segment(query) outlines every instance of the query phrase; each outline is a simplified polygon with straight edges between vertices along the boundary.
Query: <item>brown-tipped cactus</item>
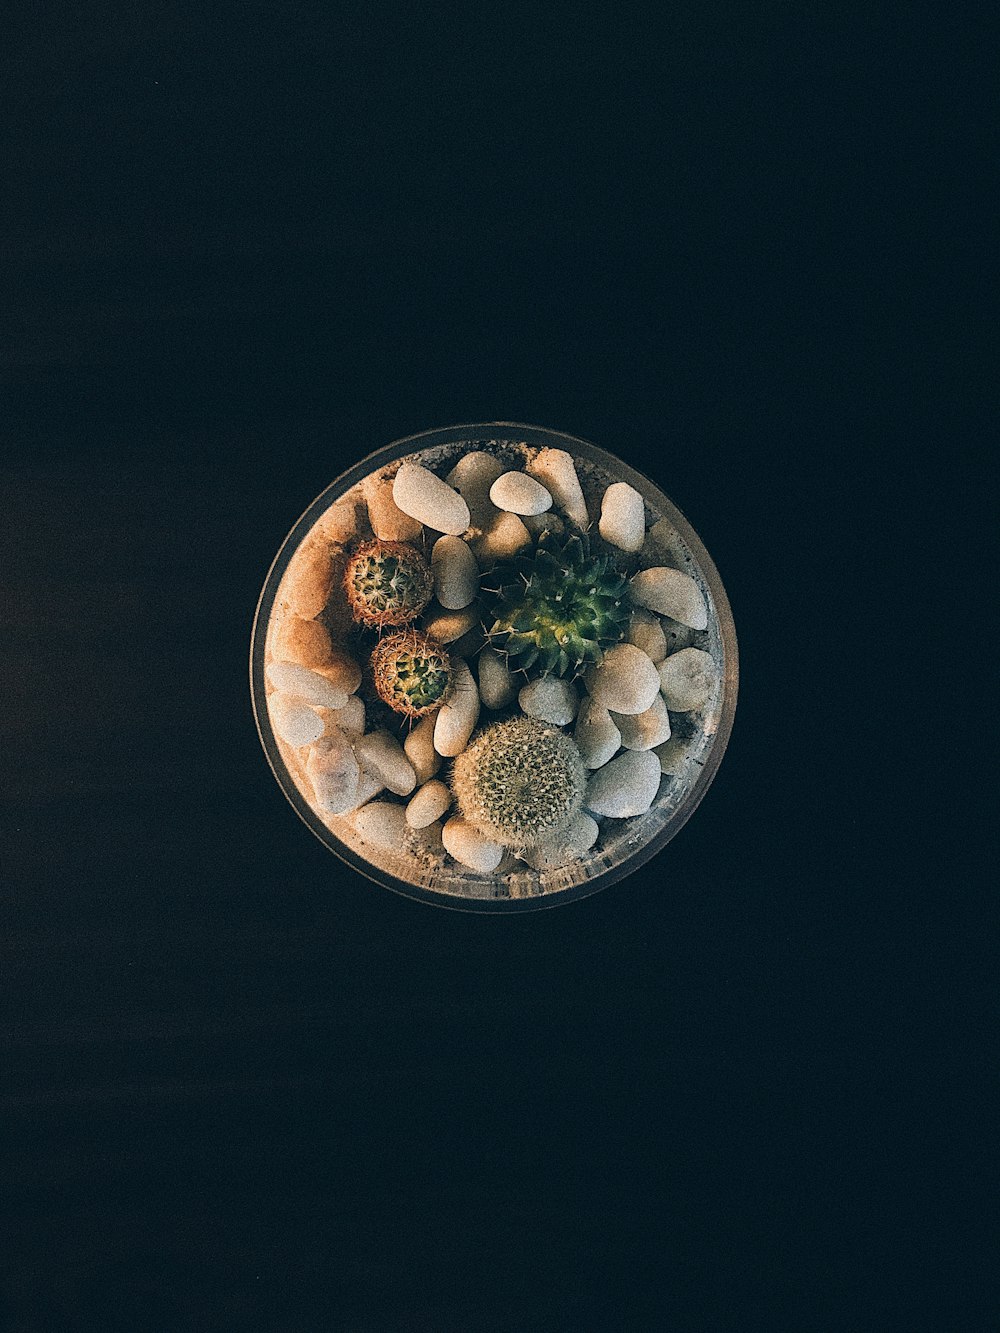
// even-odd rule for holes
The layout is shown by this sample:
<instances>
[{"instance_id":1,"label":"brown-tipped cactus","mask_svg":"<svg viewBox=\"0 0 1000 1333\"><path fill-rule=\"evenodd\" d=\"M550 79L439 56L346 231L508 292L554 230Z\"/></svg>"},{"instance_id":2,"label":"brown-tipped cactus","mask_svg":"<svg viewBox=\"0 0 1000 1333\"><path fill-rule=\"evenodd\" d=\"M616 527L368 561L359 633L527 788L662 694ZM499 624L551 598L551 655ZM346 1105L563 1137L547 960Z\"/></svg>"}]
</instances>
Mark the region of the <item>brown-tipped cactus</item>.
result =
<instances>
[{"instance_id":1,"label":"brown-tipped cactus","mask_svg":"<svg viewBox=\"0 0 1000 1333\"><path fill-rule=\"evenodd\" d=\"M347 563L344 580L346 594L354 619L363 624L380 630L385 627L396 628L410 624L429 602L433 589L433 578L427 563L416 549L404 543L376 540L360 545Z\"/></svg>"},{"instance_id":2,"label":"brown-tipped cactus","mask_svg":"<svg viewBox=\"0 0 1000 1333\"><path fill-rule=\"evenodd\" d=\"M490 725L454 762L451 784L462 815L490 840L514 848L528 847L565 827L581 807L585 784L585 772L579 751L571 738L555 727L526 715Z\"/></svg>"},{"instance_id":3,"label":"brown-tipped cactus","mask_svg":"<svg viewBox=\"0 0 1000 1333\"><path fill-rule=\"evenodd\" d=\"M604 650L624 638L631 609L626 579L618 572L610 556L592 556L586 533L574 533L567 537L546 531L535 548L497 566L484 580L491 595L490 615L483 623L492 647L506 654L510 670L575 677L602 660Z\"/></svg>"},{"instance_id":4,"label":"brown-tipped cactus","mask_svg":"<svg viewBox=\"0 0 1000 1333\"><path fill-rule=\"evenodd\" d=\"M381 699L394 711L413 718L422 716L436 708L442 703L450 685L452 673L448 654L442 645L412 629L383 638L372 653L372 675L375 689Z\"/></svg>"}]
</instances>

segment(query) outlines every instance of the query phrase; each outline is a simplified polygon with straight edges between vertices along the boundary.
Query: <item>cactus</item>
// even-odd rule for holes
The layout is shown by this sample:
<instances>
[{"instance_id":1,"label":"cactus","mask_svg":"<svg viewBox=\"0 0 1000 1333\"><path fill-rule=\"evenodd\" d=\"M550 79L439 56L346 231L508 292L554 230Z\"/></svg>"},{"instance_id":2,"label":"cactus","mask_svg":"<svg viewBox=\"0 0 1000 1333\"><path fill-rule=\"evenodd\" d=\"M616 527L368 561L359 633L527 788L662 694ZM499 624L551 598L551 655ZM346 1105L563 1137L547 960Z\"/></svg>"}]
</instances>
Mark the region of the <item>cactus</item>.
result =
<instances>
[{"instance_id":1,"label":"cactus","mask_svg":"<svg viewBox=\"0 0 1000 1333\"><path fill-rule=\"evenodd\" d=\"M407 630L382 639L373 652L371 661L374 686L380 698L394 711L412 718L420 717L440 705L450 685L452 673L448 654L444 647L417 631Z\"/></svg>"},{"instance_id":2,"label":"cactus","mask_svg":"<svg viewBox=\"0 0 1000 1333\"><path fill-rule=\"evenodd\" d=\"M409 624L424 609L431 597L433 582L431 571L418 551L404 543L375 540L360 545L348 562L343 583L354 619L372 628L397 627Z\"/></svg>"},{"instance_id":3,"label":"cactus","mask_svg":"<svg viewBox=\"0 0 1000 1333\"><path fill-rule=\"evenodd\" d=\"M585 785L585 773L580 754L571 738L555 727L528 716L517 716L510 720L495 723L482 732L454 762L451 783L462 815L488 838L503 845L519 848L530 846L566 826L581 806Z\"/></svg>"},{"instance_id":4,"label":"cactus","mask_svg":"<svg viewBox=\"0 0 1000 1333\"><path fill-rule=\"evenodd\" d=\"M611 556L592 556L586 533L573 533L567 537L546 531L534 549L496 566L492 574L490 617L484 624L491 647L507 654L509 669L575 677L602 660L604 649L625 638L630 610L626 578L617 571Z\"/></svg>"}]
</instances>

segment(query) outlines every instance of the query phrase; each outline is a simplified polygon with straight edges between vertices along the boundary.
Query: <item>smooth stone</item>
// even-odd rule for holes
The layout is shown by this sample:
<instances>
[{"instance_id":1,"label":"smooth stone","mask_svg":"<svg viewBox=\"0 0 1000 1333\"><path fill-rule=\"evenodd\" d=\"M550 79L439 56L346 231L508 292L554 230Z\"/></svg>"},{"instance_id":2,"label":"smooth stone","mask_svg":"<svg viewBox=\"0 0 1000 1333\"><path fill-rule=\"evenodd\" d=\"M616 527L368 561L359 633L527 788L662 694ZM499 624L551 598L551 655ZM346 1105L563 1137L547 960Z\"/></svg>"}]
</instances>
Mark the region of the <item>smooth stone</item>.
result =
<instances>
[{"instance_id":1,"label":"smooth stone","mask_svg":"<svg viewBox=\"0 0 1000 1333\"><path fill-rule=\"evenodd\" d=\"M442 840L446 851L459 863L479 873L492 874L499 865L504 853L503 847L487 839L470 823L460 816L453 816L442 827Z\"/></svg>"},{"instance_id":2,"label":"smooth stone","mask_svg":"<svg viewBox=\"0 0 1000 1333\"><path fill-rule=\"evenodd\" d=\"M403 463L393 480L393 500L405 514L435 531L457 535L466 531L469 526L470 514L468 504L457 491L432 472L418 464Z\"/></svg>"},{"instance_id":3,"label":"smooth stone","mask_svg":"<svg viewBox=\"0 0 1000 1333\"><path fill-rule=\"evenodd\" d=\"M289 609L300 618L310 620L321 613L325 608L332 592L333 580L333 566L329 544L325 539L310 536L298 550L284 581L288 588L287 599Z\"/></svg>"},{"instance_id":4,"label":"smooth stone","mask_svg":"<svg viewBox=\"0 0 1000 1333\"><path fill-rule=\"evenodd\" d=\"M608 486L602 499L601 513L598 526L600 534L604 540L624 551L634 553L641 549L645 536L644 504L640 493L626 482L616 482Z\"/></svg>"},{"instance_id":5,"label":"smooth stone","mask_svg":"<svg viewBox=\"0 0 1000 1333\"><path fill-rule=\"evenodd\" d=\"M366 716L365 703L357 695L353 695L348 698L346 703L342 708L334 710L324 710L324 717L327 727L335 727L348 736L359 736L364 733Z\"/></svg>"},{"instance_id":6,"label":"smooth stone","mask_svg":"<svg viewBox=\"0 0 1000 1333\"><path fill-rule=\"evenodd\" d=\"M353 798L348 808L344 813L350 813L359 808L374 797L385 790L384 785L371 774L362 769L359 774L358 784Z\"/></svg>"},{"instance_id":7,"label":"smooth stone","mask_svg":"<svg viewBox=\"0 0 1000 1333\"><path fill-rule=\"evenodd\" d=\"M469 507L471 525L482 530L498 512L489 497L490 487L505 470L504 465L492 455L476 450L462 456L448 474L446 480L465 500Z\"/></svg>"},{"instance_id":8,"label":"smooth stone","mask_svg":"<svg viewBox=\"0 0 1000 1333\"><path fill-rule=\"evenodd\" d=\"M479 569L476 559L467 543L461 537L446 535L437 540L432 548L431 562L434 581L435 594L440 605L446 609L455 610L461 609L473 602L479 590Z\"/></svg>"},{"instance_id":9,"label":"smooth stone","mask_svg":"<svg viewBox=\"0 0 1000 1333\"><path fill-rule=\"evenodd\" d=\"M598 769L608 762L617 752L621 746L621 735L608 709L598 703L590 696L581 702L574 732L574 738L586 768Z\"/></svg>"},{"instance_id":10,"label":"smooth stone","mask_svg":"<svg viewBox=\"0 0 1000 1333\"><path fill-rule=\"evenodd\" d=\"M660 682L656 667L645 653L631 643L624 642L615 645L606 651L600 664L589 669L585 677L588 690L593 698L612 712L630 714L638 714L651 707L659 692Z\"/></svg>"},{"instance_id":11,"label":"smooth stone","mask_svg":"<svg viewBox=\"0 0 1000 1333\"><path fill-rule=\"evenodd\" d=\"M667 708L679 713L703 708L709 701L718 682L719 672L710 654L700 649L688 647L672 655L659 665L660 687Z\"/></svg>"},{"instance_id":12,"label":"smooth stone","mask_svg":"<svg viewBox=\"0 0 1000 1333\"><path fill-rule=\"evenodd\" d=\"M317 806L328 813L340 814L354 808L360 775L360 767L349 739L339 732L329 732L311 745L306 763L306 771L312 785Z\"/></svg>"},{"instance_id":13,"label":"smooth stone","mask_svg":"<svg viewBox=\"0 0 1000 1333\"><path fill-rule=\"evenodd\" d=\"M590 521L583 493L572 457L567 451L554 448L542 448L528 466L528 471L542 483L551 494L555 503L569 519L579 527L586 527Z\"/></svg>"},{"instance_id":14,"label":"smooth stone","mask_svg":"<svg viewBox=\"0 0 1000 1333\"><path fill-rule=\"evenodd\" d=\"M565 531L565 523L558 513L554 510L550 510L538 515L523 515L520 519L530 534L536 541L543 533L550 532L561 536Z\"/></svg>"},{"instance_id":15,"label":"smooth stone","mask_svg":"<svg viewBox=\"0 0 1000 1333\"><path fill-rule=\"evenodd\" d=\"M446 757L455 757L465 749L479 716L480 703L477 685L466 662L459 657L452 660L452 686L447 703L442 706L436 715L434 731L434 746L438 753Z\"/></svg>"},{"instance_id":16,"label":"smooth stone","mask_svg":"<svg viewBox=\"0 0 1000 1333\"><path fill-rule=\"evenodd\" d=\"M666 638L659 617L644 609L640 608L632 611L625 639L640 649L657 665L666 657L667 651Z\"/></svg>"},{"instance_id":17,"label":"smooth stone","mask_svg":"<svg viewBox=\"0 0 1000 1333\"><path fill-rule=\"evenodd\" d=\"M498 512L495 518L491 521L475 544L475 553L481 568L488 568L499 560L509 559L522 550L532 545L531 534L517 515L509 512Z\"/></svg>"},{"instance_id":18,"label":"smooth stone","mask_svg":"<svg viewBox=\"0 0 1000 1333\"><path fill-rule=\"evenodd\" d=\"M296 663L279 661L269 663L265 673L268 681L283 694L306 703L334 710L344 708L348 701L348 692L335 685L322 674Z\"/></svg>"},{"instance_id":19,"label":"smooth stone","mask_svg":"<svg viewBox=\"0 0 1000 1333\"><path fill-rule=\"evenodd\" d=\"M407 823L413 828L424 828L438 820L450 807L452 800L451 792L446 784L436 779L432 779L420 787L408 803L405 813Z\"/></svg>"},{"instance_id":20,"label":"smooth stone","mask_svg":"<svg viewBox=\"0 0 1000 1333\"><path fill-rule=\"evenodd\" d=\"M468 660L475 657L482 649L486 641L482 626L477 622L462 636L449 645L449 652L454 655Z\"/></svg>"},{"instance_id":21,"label":"smooth stone","mask_svg":"<svg viewBox=\"0 0 1000 1333\"><path fill-rule=\"evenodd\" d=\"M650 807L657 794L661 775L660 763L656 754L651 751L627 751L594 773L588 784L583 803L586 809L614 818L631 817L645 813Z\"/></svg>"},{"instance_id":22,"label":"smooth stone","mask_svg":"<svg viewBox=\"0 0 1000 1333\"><path fill-rule=\"evenodd\" d=\"M391 791L399 795L407 795L412 792L416 784L415 772L407 757L401 744L387 731L379 730L359 737L355 743L355 752L362 767Z\"/></svg>"},{"instance_id":23,"label":"smooth stone","mask_svg":"<svg viewBox=\"0 0 1000 1333\"><path fill-rule=\"evenodd\" d=\"M525 685L520 691L518 698L522 712L557 726L568 725L576 716L579 705L579 695L570 681L552 676L543 676Z\"/></svg>"},{"instance_id":24,"label":"smooth stone","mask_svg":"<svg viewBox=\"0 0 1000 1333\"><path fill-rule=\"evenodd\" d=\"M436 717L433 713L420 719L412 729L403 743L404 752L414 771L417 783L422 785L431 779L438 771L443 760L434 747L434 732Z\"/></svg>"},{"instance_id":25,"label":"smooth stone","mask_svg":"<svg viewBox=\"0 0 1000 1333\"><path fill-rule=\"evenodd\" d=\"M487 647L482 650L477 658L479 691L483 705L490 709L495 710L506 707L514 699L516 687L502 655Z\"/></svg>"},{"instance_id":26,"label":"smooth stone","mask_svg":"<svg viewBox=\"0 0 1000 1333\"><path fill-rule=\"evenodd\" d=\"M630 581L631 594L634 602L640 606L669 617L696 630L706 629L708 622L708 612L705 598L693 578L679 570L661 566L639 571Z\"/></svg>"},{"instance_id":27,"label":"smooth stone","mask_svg":"<svg viewBox=\"0 0 1000 1333\"><path fill-rule=\"evenodd\" d=\"M660 518L649 528L646 539L653 545L662 551L672 550L679 538L676 530L666 518Z\"/></svg>"},{"instance_id":28,"label":"smooth stone","mask_svg":"<svg viewBox=\"0 0 1000 1333\"><path fill-rule=\"evenodd\" d=\"M306 703L275 691L268 697L268 712L273 729L278 736L289 745L296 747L302 746L316 740L323 734L324 726L322 718Z\"/></svg>"},{"instance_id":29,"label":"smooth stone","mask_svg":"<svg viewBox=\"0 0 1000 1333\"><path fill-rule=\"evenodd\" d=\"M678 774L686 759L688 742L684 738L678 737L672 737L671 739L655 747L653 751L657 756L660 763L661 770L664 774L673 775Z\"/></svg>"},{"instance_id":30,"label":"smooth stone","mask_svg":"<svg viewBox=\"0 0 1000 1333\"><path fill-rule=\"evenodd\" d=\"M418 540L422 534L422 526L420 522L402 511L393 498L394 479L383 478L369 482L367 489L367 507L370 523L375 537L385 541L410 542Z\"/></svg>"},{"instance_id":31,"label":"smooth stone","mask_svg":"<svg viewBox=\"0 0 1000 1333\"><path fill-rule=\"evenodd\" d=\"M325 678L337 688L346 691L350 696L360 687L362 676L361 666L349 652L338 645L332 645L328 663L318 669Z\"/></svg>"},{"instance_id":32,"label":"smooth stone","mask_svg":"<svg viewBox=\"0 0 1000 1333\"><path fill-rule=\"evenodd\" d=\"M509 471L502 474L493 484L490 489L490 499L497 508L520 515L538 515L551 508L553 501L550 492L536 479L524 472Z\"/></svg>"},{"instance_id":33,"label":"smooth stone","mask_svg":"<svg viewBox=\"0 0 1000 1333\"><path fill-rule=\"evenodd\" d=\"M358 534L357 505L352 501L342 500L329 507L317 521L313 529L313 535L320 535L335 545L342 546L353 540Z\"/></svg>"},{"instance_id":34,"label":"smooth stone","mask_svg":"<svg viewBox=\"0 0 1000 1333\"><path fill-rule=\"evenodd\" d=\"M435 606L422 622L423 632L431 638L442 644L450 644L459 639L478 623L478 614L475 607L468 607L457 610L448 610Z\"/></svg>"},{"instance_id":35,"label":"smooth stone","mask_svg":"<svg viewBox=\"0 0 1000 1333\"><path fill-rule=\"evenodd\" d=\"M591 816L581 811L575 815L566 828L519 853L519 859L538 871L557 869L579 859L591 849L599 836L599 826Z\"/></svg>"},{"instance_id":36,"label":"smooth stone","mask_svg":"<svg viewBox=\"0 0 1000 1333\"><path fill-rule=\"evenodd\" d=\"M650 750L669 739L671 732L669 717L663 697L658 695L652 706L639 715L611 714L620 731L623 748L634 751Z\"/></svg>"},{"instance_id":37,"label":"smooth stone","mask_svg":"<svg viewBox=\"0 0 1000 1333\"><path fill-rule=\"evenodd\" d=\"M382 801L373 801L360 808L353 817L354 827L364 841L380 849L400 854L407 829L404 806Z\"/></svg>"},{"instance_id":38,"label":"smooth stone","mask_svg":"<svg viewBox=\"0 0 1000 1333\"><path fill-rule=\"evenodd\" d=\"M308 667L325 667L333 662L333 651L329 632L325 626L318 621L294 615L287 615L275 626L271 648L275 659L293 662Z\"/></svg>"}]
</instances>

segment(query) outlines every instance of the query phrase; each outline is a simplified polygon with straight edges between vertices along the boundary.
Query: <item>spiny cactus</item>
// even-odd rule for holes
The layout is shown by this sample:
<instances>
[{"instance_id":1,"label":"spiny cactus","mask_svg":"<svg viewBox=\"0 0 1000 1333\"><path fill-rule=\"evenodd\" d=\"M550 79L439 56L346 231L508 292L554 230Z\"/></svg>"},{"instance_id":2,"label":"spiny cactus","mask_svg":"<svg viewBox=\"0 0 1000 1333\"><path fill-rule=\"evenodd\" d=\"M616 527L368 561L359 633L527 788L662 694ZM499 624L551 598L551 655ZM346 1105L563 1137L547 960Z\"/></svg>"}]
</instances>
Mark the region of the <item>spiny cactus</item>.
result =
<instances>
[{"instance_id":1,"label":"spiny cactus","mask_svg":"<svg viewBox=\"0 0 1000 1333\"><path fill-rule=\"evenodd\" d=\"M414 630L407 630L382 639L373 652L371 661L374 686L380 698L395 711L410 717L420 717L441 704L451 682L451 670L449 656L443 646Z\"/></svg>"},{"instance_id":2,"label":"spiny cactus","mask_svg":"<svg viewBox=\"0 0 1000 1333\"><path fill-rule=\"evenodd\" d=\"M419 552L404 543L375 540L360 545L347 563L344 580L346 594L354 619L373 628L397 627L411 623L429 602L433 588L433 575Z\"/></svg>"},{"instance_id":3,"label":"spiny cactus","mask_svg":"<svg viewBox=\"0 0 1000 1333\"><path fill-rule=\"evenodd\" d=\"M526 847L563 828L580 809L585 786L585 773L580 754L571 738L557 728L525 715L490 725L453 763L452 786L462 815L491 840L510 847Z\"/></svg>"},{"instance_id":4,"label":"spiny cactus","mask_svg":"<svg viewBox=\"0 0 1000 1333\"><path fill-rule=\"evenodd\" d=\"M509 669L574 677L603 659L603 650L624 638L630 612L626 578L617 571L611 556L592 556L586 533L574 533L566 537L546 531L534 549L496 566L488 578L491 617L484 622L491 647L507 654Z\"/></svg>"}]
</instances>

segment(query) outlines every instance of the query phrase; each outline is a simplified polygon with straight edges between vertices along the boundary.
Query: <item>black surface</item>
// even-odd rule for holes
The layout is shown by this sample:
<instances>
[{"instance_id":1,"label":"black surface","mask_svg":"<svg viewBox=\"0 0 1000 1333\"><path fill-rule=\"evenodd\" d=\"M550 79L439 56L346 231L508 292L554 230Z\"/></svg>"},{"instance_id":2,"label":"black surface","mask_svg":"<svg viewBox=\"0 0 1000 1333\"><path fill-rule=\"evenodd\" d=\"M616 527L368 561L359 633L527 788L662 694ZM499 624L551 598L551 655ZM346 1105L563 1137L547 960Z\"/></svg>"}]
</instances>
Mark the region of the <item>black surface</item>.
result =
<instances>
[{"instance_id":1,"label":"black surface","mask_svg":"<svg viewBox=\"0 0 1000 1333\"><path fill-rule=\"evenodd\" d=\"M917 448L949 449L950 410L935 395L965 210L979 188L958 157L984 123L952 18L901 22L879 7L691 6L650 16L451 14L414 5L406 17L262 0L234 12L179 4L22 12L10 72L2 551L5 1104L3 1315L10 1329L540 1330L966 1330L992 1326L987 1126L962 1095L964 1062L985 1031L983 921L963 897L978 845L926 817L968 747L959 704L926 696L906 660L939 644L944 564L931 562L922 621L901 602L901 530L935 550L941 495L912 481ZM659 482L697 527L726 581L741 643L741 696L732 743L712 790L682 835L635 877L579 904L523 918L464 917L400 899L351 874L301 827L268 772L250 717L245 664L254 603L272 555L299 512L346 464L395 437L436 425L499 418L549 424L620 452Z\"/></svg>"}]
</instances>

